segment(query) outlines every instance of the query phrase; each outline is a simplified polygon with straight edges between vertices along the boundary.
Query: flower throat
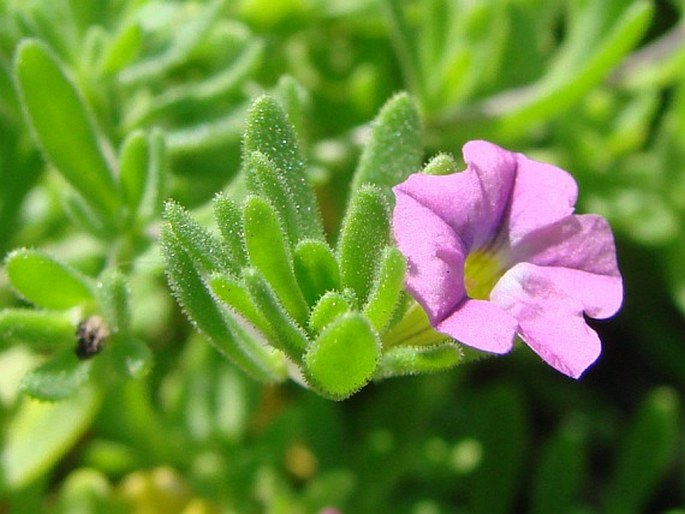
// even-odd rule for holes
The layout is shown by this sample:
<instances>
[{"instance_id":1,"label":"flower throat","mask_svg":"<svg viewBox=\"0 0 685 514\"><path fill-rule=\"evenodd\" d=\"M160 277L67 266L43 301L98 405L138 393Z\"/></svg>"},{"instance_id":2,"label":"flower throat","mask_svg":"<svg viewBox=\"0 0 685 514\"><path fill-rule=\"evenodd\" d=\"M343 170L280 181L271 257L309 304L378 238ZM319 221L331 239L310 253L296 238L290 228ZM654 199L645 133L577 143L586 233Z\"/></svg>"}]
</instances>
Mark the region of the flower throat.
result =
<instances>
[{"instance_id":1,"label":"flower throat","mask_svg":"<svg viewBox=\"0 0 685 514\"><path fill-rule=\"evenodd\" d=\"M502 264L495 254L485 251L474 251L467 256L464 266L464 274L465 288L469 298L486 300L489 299L490 294L495 285L504 273Z\"/></svg>"}]
</instances>

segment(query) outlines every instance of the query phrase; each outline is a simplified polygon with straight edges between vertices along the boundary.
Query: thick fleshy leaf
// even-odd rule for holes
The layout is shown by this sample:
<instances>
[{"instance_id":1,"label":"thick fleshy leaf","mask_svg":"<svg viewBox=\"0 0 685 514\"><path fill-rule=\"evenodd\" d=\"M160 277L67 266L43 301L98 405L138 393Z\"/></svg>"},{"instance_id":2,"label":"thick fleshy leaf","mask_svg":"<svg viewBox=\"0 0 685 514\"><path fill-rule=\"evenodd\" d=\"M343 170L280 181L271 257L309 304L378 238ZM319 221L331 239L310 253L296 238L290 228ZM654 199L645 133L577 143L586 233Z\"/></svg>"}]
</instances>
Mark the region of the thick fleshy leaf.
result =
<instances>
[{"instance_id":1,"label":"thick fleshy leaf","mask_svg":"<svg viewBox=\"0 0 685 514\"><path fill-rule=\"evenodd\" d=\"M244 224L244 242L250 262L254 268L258 270L268 282L290 315L298 322L302 324L307 320L308 308L295 277L292 265L292 259L284 235L283 231L273 207L266 201L258 197L249 197L246 201L243 208Z\"/></svg>"},{"instance_id":2,"label":"thick fleshy leaf","mask_svg":"<svg viewBox=\"0 0 685 514\"><path fill-rule=\"evenodd\" d=\"M13 490L26 486L60 460L90 425L100 403L100 396L97 391L89 387L83 387L76 396L58 403L47 403L26 399L12 418L7 429L0 460L0 465L5 486Z\"/></svg>"},{"instance_id":3,"label":"thick fleshy leaf","mask_svg":"<svg viewBox=\"0 0 685 514\"><path fill-rule=\"evenodd\" d=\"M167 264L166 270L170 285L178 301L197 328L207 335L216 348L231 361L249 374L261 380L273 380L275 376L272 362L264 358L264 351L259 341L249 337L249 334L242 332L236 335L227 324L227 320L211 294L181 242L175 236L168 224L163 228L161 238L161 248Z\"/></svg>"},{"instance_id":4,"label":"thick fleshy leaf","mask_svg":"<svg viewBox=\"0 0 685 514\"><path fill-rule=\"evenodd\" d=\"M13 252L8 256L5 265L8 276L13 287L27 300L37 305L50 309L66 309L77 306L87 304L93 301L93 288L89 280L75 269L48 256L40 251L27 249L21 249Z\"/></svg>"},{"instance_id":5,"label":"thick fleshy leaf","mask_svg":"<svg viewBox=\"0 0 685 514\"><path fill-rule=\"evenodd\" d=\"M214 212L218 227L223 239L225 250L231 263L234 263L235 270L242 268L248 263L243 245L243 225L241 212L237 205L229 198L223 194L219 194L214 200L213 206Z\"/></svg>"},{"instance_id":6,"label":"thick fleshy leaf","mask_svg":"<svg viewBox=\"0 0 685 514\"><path fill-rule=\"evenodd\" d=\"M449 154L442 153L435 156L428 162L421 172L428 175L445 175L453 173L458 170L458 166L456 160Z\"/></svg>"},{"instance_id":7,"label":"thick fleshy leaf","mask_svg":"<svg viewBox=\"0 0 685 514\"><path fill-rule=\"evenodd\" d=\"M196 221L191 217L189 213L178 204L172 201L167 201L164 208L164 219L168 222L168 226L185 250L200 267L204 271L209 272L227 269L237 271L235 265L231 260L218 240Z\"/></svg>"},{"instance_id":8,"label":"thick fleshy leaf","mask_svg":"<svg viewBox=\"0 0 685 514\"><path fill-rule=\"evenodd\" d=\"M27 373L23 378L20 384L20 389L36 399L46 401L59 401L70 397L82 388L88 380L92 361L79 360L72 349L70 348L59 353L44 364Z\"/></svg>"},{"instance_id":9,"label":"thick fleshy leaf","mask_svg":"<svg viewBox=\"0 0 685 514\"><path fill-rule=\"evenodd\" d=\"M254 152L261 152L276 168L294 202L297 214L299 234L311 239L324 239L323 228L315 196L305 174L305 163L294 130L283 109L274 99L268 96L262 96L254 102L248 114L247 123L243 141L243 151L246 160Z\"/></svg>"},{"instance_id":10,"label":"thick fleshy leaf","mask_svg":"<svg viewBox=\"0 0 685 514\"><path fill-rule=\"evenodd\" d=\"M148 177L150 151L148 139L143 131L135 131L127 136L122 145L119 155L119 177L123 199L129 211L129 217L134 218L145 193Z\"/></svg>"},{"instance_id":11,"label":"thick fleshy leaf","mask_svg":"<svg viewBox=\"0 0 685 514\"><path fill-rule=\"evenodd\" d=\"M333 252L326 242L315 240L306 240L299 242L294 251L294 269L296 278L306 300L309 305L314 305L322 295L328 291L340 289L340 272Z\"/></svg>"},{"instance_id":12,"label":"thick fleshy leaf","mask_svg":"<svg viewBox=\"0 0 685 514\"><path fill-rule=\"evenodd\" d=\"M162 211L164 201L167 197L167 191L168 159L165 133L161 129L155 128L148 134L149 154L148 167L146 177L145 191L138 210L139 212L138 218L144 222L150 222L158 219Z\"/></svg>"},{"instance_id":13,"label":"thick fleshy leaf","mask_svg":"<svg viewBox=\"0 0 685 514\"><path fill-rule=\"evenodd\" d=\"M273 89L272 94L282 106L294 128L297 134L306 136L305 129L306 115L311 102L309 93L305 87L290 75L282 75Z\"/></svg>"},{"instance_id":14,"label":"thick fleshy leaf","mask_svg":"<svg viewBox=\"0 0 685 514\"><path fill-rule=\"evenodd\" d=\"M373 184L379 186L386 196L388 203L392 204L393 199L389 189L404 180L411 174L418 172L421 166L422 150L421 129L418 110L412 98L407 93L398 93L386 103L372 124L371 134L362 154L353 181L351 190L353 195L362 184Z\"/></svg>"},{"instance_id":15,"label":"thick fleshy leaf","mask_svg":"<svg viewBox=\"0 0 685 514\"><path fill-rule=\"evenodd\" d=\"M399 302L406 270L406 262L402 253L396 247L387 247L384 251L380 261L377 274L367 302L362 311L376 331L381 332L387 327Z\"/></svg>"},{"instance_id":16,"label":"thick fleshy leaf","mask_svg":"<svg viewBox=\"0 0 685 514\"><path fill-rule=\"evenodd\" d=\"M310 329L315 333L323 331L326 327L330 323L340 316L352 310L352 305L349 299L344 295L336 291L329 291L322 296L313 308L310 314L309 323Z\"/></svg>"},{"instance_id":17,"label":"thick fleshy leaf","mask_svg":"<svg viewBox=\"0 0 685 514\"><path fill-rule=\"evenodd\" d=\"M100 71L104 74L108 74L115 73L134 60L141 50L142 43L143 31L139 22L135 20L122 27L114 36L106 48L100 64Z\"/></svg>"},{"instance_id":18,"label":"thick fleshy leaf","mask_svg":"<svg viewBox=\"0 0 685 514\"><path fill-rule=\"evenodd\" d=\"M301 327L286 311L264 277L257 270L246 269L243 275L246 286L253 300L259 309L269 321L276 336L275 341L270 341L272 345L285 353L295 362L299 362L308 344L307 336Z\"/></svg>"},{"instance_id":19,"label":"thick fleshy leaf","mask_svg":"<svg viewBox=\"0 0 685 514\"><path fill-rule=\"evenodd\" d=\"M270 203L276 211L281 222L284 226L290 245L294 244L306 236L306 231L301 230L298 208L294 198L281 174L274 164L263 154L259 152L253 152L244 159L243 167L249 192L262 197Z\"/></svg>"},{"instance_id":20,"label":"thick fleshy leaf","mask_svg":"<svg viewBox=\"0 0 685 514\"><path fill-rule=\"evenodd\" d=\"M266 337L268 341L274 341L278 338L268 319L255 303L252 299L245 285L242 281L227 274L223 274L212 276L209 280L209 284L214 295L255 327L259 331Z\"/></svg>"},{"instance_id":21,"label":"thick fleshy leaf","mask_svg":"<svg viewBox=\"0 0 685 514\"><path fill-rule=\"evenodd\" d=\"M329 324L319 337L310 344L304 357L305 375L309 383L323 395L338 400L345 399L363 387L372 377L376 369L380 356L380 341L368 322L360 313L349 313L338 318Z\"/></svg>"},{"instance_id":22,"label":"thick fleshy leaf","mask_svg":"<svg viewBox=\"0 0 685 514\"><path fill-rule=\"evenodd\" d=\"M345 215L338 243L337 252L343 286L351 288L355 293L359 302L363 304L366 300L373 284L373 280L383 249L389 243L390 225L387 203L381 190L377 186L363 185L353 197Z\"/></svg>"},{"instance_id":23,"label":"thick fleshy leaf","mask_svg":"<svg viewBox=\"0 0 685 514\"><path fill-rule=\"evenodd\" d=\"M443 371L458 365L462 358L461 350L454 344L442 344L434 346L420 346L416 347L408 346L393 347L383 353L376 376L377 379L398 376L421 374Z\"/></svg>"},{"instance_id":24,"label":"thick fleshy leaf","mask_svg":"<svg viewBox=\"0 0 685 514\"><path fill-rule=\"evenodd\" d=\"M181 110L204 109L213 102L222 103L226 97L235 93L259 64L263 57L264 43L258 39L243 36L244 41L237 43L242 46L241 53L233 62L227 63L225 68L200 80L169 87L149 102L133 112L127 119L127 125L134 126L144 126L154 121L156 117L173 116Z\"/></svg>"},{"instance_id":25,"label":"thick fleshy leaf","mask_svg":"<svg viewBox=\"0 0 685 514\"><path fill-rule=\"evenodd\" d=\"M92 119L75 85L68 78L57 59L44 44L35 40L25 40L18 48L15 60L15 72L18 86L28 119L41 146L47 157L87 202L91 209L100 217L101 221L116 220L119 203L119 194L109 165L100 147L99 138Z\"/></svg>"},{"instance_id":26,"label":"thick fleshy leaf","mask_svg":"<svg viewBox=\"0 0 685 514\"><path fill-rule=\"evenodd\" d=\"M0 311L0 348L4 348L14 341L28 344L36 348L43 349L66 346L74 343L75 325L66 313L28 309L5 309Z\"/></svg>"},{"instance_id":27,"label":"thick fleshy leaf","mask_svg":"<svg viewBox=\"0 0 685 514\"><path fill-rule=\"evenodd\" d=\"M187 23L182 24L172 40L172 44L162 53L137 62L133 65L123 69L119 76L120 80L127 85L137 84L157 78L173 67L185 61L190 53L199 45L217 19L224 0L214 0L206 4L193 16L189 18Z\"/></svg>"},{"instance_id":28,"label":"thick fleshy leaf","mask_svg":"<svg viewBox=\"0 0 685 514\"><path fill-rule=\"evenodd\" d=\"M569 44L579 46L580 52L566 50L559 52L560 59L549 70L549 75L543 78L537 86L536 94L523 98L522 102L503 102L509 112L497 112L499 128L504 137L524 132L533 124L543 120L548 120L557 113L568 109L578 102L581 97L607 77L644 36L649 28L654 6L650 1L636 1L627 3L628 7L619 15L615 13L615 22L602 34L602 38L593 43L588 41L587 35L578 33L568 37ZM594 1L584 5L587 11L587 22L574 24L579 31L593 30L597 27L598 9L608 11ZM576 63L564 62L570 56ZM586 54L589 48L593 50L591 55ZM490 110L486 104L483 110ZM498 105L496 100L492 106Z\"/></svg>"}]
</instances>

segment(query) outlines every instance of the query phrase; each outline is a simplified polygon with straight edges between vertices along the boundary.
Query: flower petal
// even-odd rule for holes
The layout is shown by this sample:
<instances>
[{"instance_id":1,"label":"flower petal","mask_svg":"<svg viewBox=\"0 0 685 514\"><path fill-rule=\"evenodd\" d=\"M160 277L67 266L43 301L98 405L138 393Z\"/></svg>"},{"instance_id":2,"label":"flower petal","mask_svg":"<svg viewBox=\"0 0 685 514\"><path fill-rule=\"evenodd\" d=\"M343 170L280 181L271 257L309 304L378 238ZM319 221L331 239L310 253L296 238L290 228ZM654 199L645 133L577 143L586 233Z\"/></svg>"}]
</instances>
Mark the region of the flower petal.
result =
<instances>
[{"instance_id":1,"label":"flower petal","mask_svg":"<svg viewBox=\"0 0 685 514\"><path fill-rule=\"evenodd\" d=\"M565 171L553 165L532 160L521 154L516 154L517 164L516 177L511 195L512 199L507 222L510 242L513 246L528 234L540 228L554 223L573 213L577 195L577 184L571 175Z\"/></svg>"},{"instance_id":2,"label":"flower petal","mask_svg":"<svg viewBox=\"0 0 685 514\"><path fill-rule=\"evenodd\" d=\"M464 158L468 166L465 171L444 176L414 174L401 184L394 188L395 194L402 193L411 197L417 202L433 212L453 229L459 236L468 250L492 238L499 227L512 188L516 166L516 158L514 154L485 141L471 141L463 147Z\"/></svg>"},{"instance_id":3,"label":"flower petal","mask_svg":"<svg viewBox=\"0 0 685 514\"><path fill-rule=\"evenodd\" d=\"M480 350L499 354L506 353L511 350L518 322L508 313L498 306L488 301L471 299L467 299L446 318L435 327L438 331L449 335L463 344Z\"/></svg>"},{"instance_id":4,"label":"flower petal","mask_svg":"<svg viewBox=\"0 0 685 514\"><path fill-rule=\"evenodd\" d=\"M393 216L393 229L395 238L399 248L408 261L408 270L405 284L407 289L426 311L432 324L441 320L461 302L466 294L464 283L464 254L462 242L452 229L434 212L421 204L400 189L395 188L396 203Z\"/></svg>"},{"instance_id":5,"label":"flower petal","mask_svg":"<svg viewBox=\"0 0 685 514\"><path fill-rule=\"evenodd\" d=\"M537 272L543 273L568 295L581 301L585 312L593 318L607 318L616 313L622 304L623 296L623 284L616 257L616 250L612 233L607 221L596 215L578 215L565 218L559 222L531 233L510 251L516 262L527 262L546 267Z\"/></svg>"},{"instance_id":6,"label":"flower petal","mask_svg":"<svg viewBox=\"0 0 685 514\"><path fill-rule=\"evenodd\" d=\"M491 300L516 318L519 326L518 333L527 345L552 367L570 377L577 378L597 359L601 352L601 344L597 333L587 325L583 316L583 306L581 302L569 295L547 274L545 269L528 263L522 263L515 266L502 277L491 293Z\"/></svg>"}]
</instances>

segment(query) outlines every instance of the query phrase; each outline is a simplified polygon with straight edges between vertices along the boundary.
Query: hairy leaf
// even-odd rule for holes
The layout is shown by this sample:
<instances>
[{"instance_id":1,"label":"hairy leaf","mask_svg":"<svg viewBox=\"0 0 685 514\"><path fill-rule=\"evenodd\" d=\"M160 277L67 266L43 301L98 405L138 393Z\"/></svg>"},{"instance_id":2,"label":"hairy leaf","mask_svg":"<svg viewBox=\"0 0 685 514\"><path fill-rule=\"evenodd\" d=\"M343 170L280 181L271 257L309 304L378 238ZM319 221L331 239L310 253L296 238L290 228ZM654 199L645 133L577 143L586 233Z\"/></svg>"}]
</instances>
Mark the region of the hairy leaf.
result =
<instances>
[{"instance_id":1,"label":"hairy leaf","mask_svg":"<svg viewBox=\"0 0 685 514\"><path fill-rule=\"evenodd\" d=\"M47 157L88 204L92 211L98 214L102 222L116 221L119 204L119 194L109 165L100 147L100 139L90 114L75 85L68 78L57 59L44 44L35 40L27 40L20 44L15 57L15 74L26 114L38 140Z\"/></svg>"},{"instance_id":2,"label":"hairy leaf","mask_svg":"<svg viewBox=\"0 0 685 514\"><path fill-rule=\"evenodd\" d=\"M359 313L348 313L329 323L322 333L310 344L304 357L304 373L309 383L323 395L332 399L341 400L351 396L371 379L376 369L380 355L380 343L377 336L366 319Z\"/></svg>"},{"instance_id":3,"label":"hairy leaf","mask_svg":"<svg viewBox=\"0 0 685 514\"><path fill-rule=\"evenodd\" d=\"M6 260L6 270L13 287L27 300L37 305L50 309L66 309L92 302L94 298L92 285L88 279L75 269L48 256L38 250L20 249L11 253Z\"/></svg>"}]
</instances>

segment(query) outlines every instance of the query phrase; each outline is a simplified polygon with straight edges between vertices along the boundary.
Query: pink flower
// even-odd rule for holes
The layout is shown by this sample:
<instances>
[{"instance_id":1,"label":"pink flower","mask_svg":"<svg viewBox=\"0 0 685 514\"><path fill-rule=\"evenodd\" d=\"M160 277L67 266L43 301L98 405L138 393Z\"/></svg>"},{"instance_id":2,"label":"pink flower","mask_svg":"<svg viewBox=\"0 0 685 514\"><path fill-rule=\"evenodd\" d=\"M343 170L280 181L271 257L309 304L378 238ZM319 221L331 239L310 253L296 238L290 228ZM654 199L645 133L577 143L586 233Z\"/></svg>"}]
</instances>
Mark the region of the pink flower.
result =
<instances>
[{"instance_id":1,"label":"pink flower","mask_svg":"<svg viewBox=\"0 0 685 514\"><path fill-rule=\"evenodd\" d=\"M616 313L622 302L623 290L612 233L606 220L596 215L573 215L578 189L573 177L560 168L533 160L484 141L471 141L463 147L466 171L445 176L415 174L394 188L396 199L393 221L396 242L409 262L406 288L426 311L434 328L473 348L499 354L510 351L516 334L547 363L564 374L577 378L596 360L602 351L598 334L585 323L584 314L594 318L607 318Z\"/></svg>"}]
</instances>

